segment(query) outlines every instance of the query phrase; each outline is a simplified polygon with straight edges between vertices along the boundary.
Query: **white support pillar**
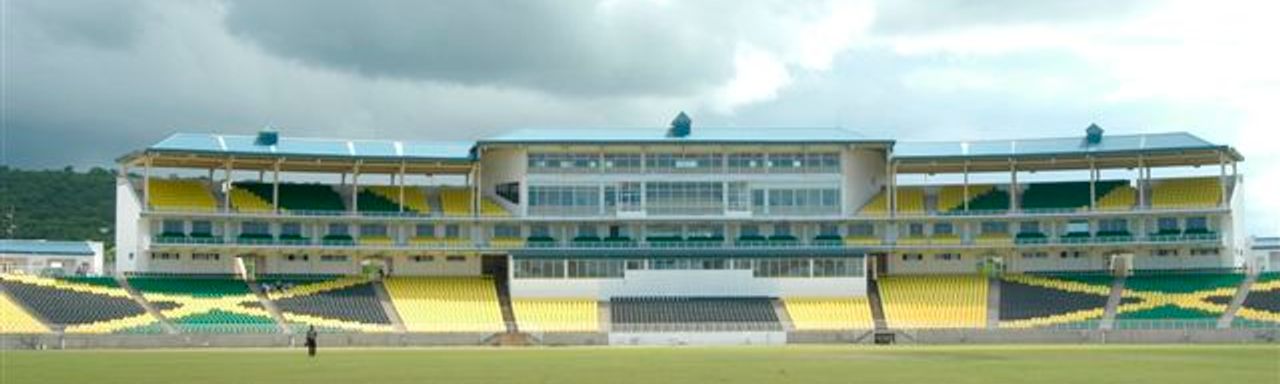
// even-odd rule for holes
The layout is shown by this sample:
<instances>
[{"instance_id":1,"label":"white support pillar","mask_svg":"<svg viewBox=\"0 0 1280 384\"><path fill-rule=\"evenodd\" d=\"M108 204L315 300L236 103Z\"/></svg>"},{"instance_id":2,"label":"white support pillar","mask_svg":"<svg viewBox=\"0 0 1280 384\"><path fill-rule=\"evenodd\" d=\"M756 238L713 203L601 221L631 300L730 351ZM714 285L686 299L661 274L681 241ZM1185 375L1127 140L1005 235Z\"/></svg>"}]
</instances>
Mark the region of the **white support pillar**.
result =
<instances>
[{"instance_id":1,"label":"white support pillar","mask_svg":"<svg viewBox=\"0 0 1280 384\"><path fill-rule=\"evenodd\" d=\"M1019 197L1018 192L1018 180L1016 164L1016 160L1011 159L1009 165L1010 165L1011 179L1009 195L1009 211L1013 213L1017 211Z\"/></svg>"},{"instance_id":2,"label":"white support pillar","mask_svg":"<svg viewBox=\"0 0 1280 384\"><path fill-rule=\"evenodd\" d=\"M970 163L969 160L966 160L964 165L963 176L963 207L965 212L969 211L970 190L969 173L969 167Z\"/></svg>"},{"instance_id":3,"label":"white support pillar","mask_svg":"<svg viewBox=\"0 0 1280 384\"><path fill-rule=\"evenodd\" d=\"M144 162L143 187L143 210L146 211L150 209L150 177L153 159L151 155L147 155Z\"/></svg>"},{"instance_id":4,"label":"white support pillar","mask_svg":"<svg viewBox=\"0 0 1280 384\"><path fill-rule=\"evenodd\" d=\"M277 214L281 213L280 212L279 195L279 179L280 167L282 159L277 159L273 166L273 187L272 198L273 212Z\"/></svg>"},{"instance_id":5,"label":"white support pillar","mask_svg":"<svg viewBox=\"0 0 1280 384\"><path fill-rule=\"evenodd\" d=\"M1095 212L1096 208L1097 196L1096 184L1100 176L1100 171L1096 167L1095 159L1091 156L1089 159L1090 165L1090 210Z\"/></svg>"},{"instance_id":6,"label":"white support pillar","mask_svg":"<svg viewBox=\"0 0 1280 384\"><path fill-rule=\"evenodd\" d=\"M1138 161L1138 170L1139 174L1136 182L1138 191L1138 209L1140 210L1147 206L1146 189L1148 182L1146 179L1145 157L1139 154Z\"/></svg>"},{"instance_id":7,"label":"white support pillar","mask_svg":"<svg viewBox=\"0 0 1280 384\"><path fill-rule=\"evenodd\" d=\"M398 193L399 210L402 214L405 210L405 176L407 164L402 161L401 166L399 170Z\"/></svg>"},{"instance_id":8,"label":"white support pillar","mask_svg":"<svg viewBox=\"0 0 1280 384\"><path fill-rule=\"evenodd\" d=\"M1224 208L1228 206L1227 191L1227 176L1226 153L1219 151L1220 175L1220 194L1221 192L1220 205Z\"/></svg>"},{"instance_id":9,"label":"white support pillar","mask_svg":"<svg viewBox=\"0 0 1280 384\"><path fill-rule=\"evenodd\" d=\"M230 212L231 208L231 191L233 187L231 176L234 158L230 158L225 162L224 169L224 179L223 183L224 187L223 189L224 195L223 208L224 212Z\"/></svg>"},{"instance_id":10,"label":"white support pillar","mask_svg":"<svg viewBox=\"0 0 1280 384\"><path fill-rule=\"evenodd\" d=\"M358 214L359 210L358 202L359 186L360 167L363 161L357 160L353 168L351 189L351 212L357 214Z\"/></svg>"}]
</instances>

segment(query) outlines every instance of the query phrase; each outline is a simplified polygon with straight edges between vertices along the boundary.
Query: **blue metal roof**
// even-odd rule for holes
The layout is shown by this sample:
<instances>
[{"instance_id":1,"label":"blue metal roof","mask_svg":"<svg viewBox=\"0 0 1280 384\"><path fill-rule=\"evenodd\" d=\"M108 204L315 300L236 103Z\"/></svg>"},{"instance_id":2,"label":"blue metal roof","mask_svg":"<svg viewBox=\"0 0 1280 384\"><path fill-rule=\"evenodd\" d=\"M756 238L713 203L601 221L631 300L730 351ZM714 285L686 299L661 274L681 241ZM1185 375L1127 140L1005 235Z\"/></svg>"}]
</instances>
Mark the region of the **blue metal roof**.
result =
<instances>
[{"instance_id":1,"label":"blue metal roof","mask_svg":"<svg viewBox=\"0 0 1280 384\"><path fill-rule=\"evenodd\" d=\"M0 254L19 254L39 256L66 256L70 255L79 256L93 256L94 252L89 243L85 241L58 241L36 240L12 239L0 239Z\"/></svg>"},{"instance_id":2,"label":"blue metal roof","mask_svg":"<svg viewBox=\"0 0 1280 384\"><path fill-rule=\"evenodd\" d=\"M278 155L353 158L372 158L438 160L470 160L473 142L418 142L379 140L362 140L280 137L275 145L260 145L255 142L257 136L247 135L233 135L177 133L148 148L149 151L163 152L204 153L231 155L272 156Z\"/></svg>"},{"instance_id":3,"label":"blue metal roof","mask_svg":"<svg viewBox=\"0 0 1280 384\"><path fill-rule=\"evenodd\" d=\"M530 128L514 130L508 133L480 140L480 144L500 144L504 143L537 144L541 143L550 144L570 143L611 144L700 143L838 143L875 142L891 143L891 140L869 138L859 133L841 128L829 127L764 128L754 127L695 127L689 135L684 137L667 137L667 128L632 128L628 129L608 128Z\"/></svg>"},{"instance_id":4,"label":"blue metal roof","mask_svg":"<svg viewBox=\"0 0 1280 384\"><path fill-rule=\"evenodd\" d=\"M1015 140L954 141L950 142L900 142L895 145L893 157L897 159L973 158L984 157L1007 157L1120 153L1159 152L1165 151L1226 149L1227 147L1215 144L1188 133L1159 133L1161 134L1106 135L1098 144L1089 144L1083 136L1066 138L1047 138Z\"/></svg>"}]
</instances>

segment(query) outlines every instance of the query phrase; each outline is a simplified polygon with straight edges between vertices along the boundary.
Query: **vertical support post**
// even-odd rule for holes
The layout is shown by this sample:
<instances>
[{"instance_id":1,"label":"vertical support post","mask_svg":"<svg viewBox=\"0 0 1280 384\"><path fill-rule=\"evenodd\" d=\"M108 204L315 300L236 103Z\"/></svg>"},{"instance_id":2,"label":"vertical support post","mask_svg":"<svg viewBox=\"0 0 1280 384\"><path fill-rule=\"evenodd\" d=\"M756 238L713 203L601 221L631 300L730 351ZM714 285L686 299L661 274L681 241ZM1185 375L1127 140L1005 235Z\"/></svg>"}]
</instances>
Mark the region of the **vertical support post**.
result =
<instances>
[{"instance_id":1,"label":"vertical support post","mask_svg":"<svg viewBox=\"0 0 1280 384\"><path fill-rule=\"evenodd\" d=\"M1146 189L1148 183L1146 179L1145 159L1143 155L1139 155L1138 160L1138 171L1139 173L1137 183L1136 181L1138 192L1138 209L1140 210L1147 206Z\"/></svg>"},{"instance_id":2,"label":"vertical support post","mask_svg":"<svg viewBox=\"0 0 1280 384\"><path fill-rule=\"evenodd\" d=\"M471 195L471 208L473 217L480 217L480 194L481 188L480 188L482 173L482 162L477 161L473 171L475 175L471 182L470 187L472 192Z\"/></svg>"},{"instance_id":3,"label":"vertical support post","mask_svg":"<svg viewBox=\"0 0 1280 384\"><path fill-rule=\"evenodd\" d=\"M1220 206L1225 208L1228 204L1227 193L1227 183L1226 160L1226 154L1219 150L1220 178L1219 182L1220 186Z\"/></svg>"},{"instance_id":4,"label":"vertical support post","mask_svg":"<svg viewBox=\"0 0 1280 384\"><path fill-rule=\"evenodd\" d=\"M1090 156L1089 160L1090 164L1090 211L1096 211L1097 195L1096 184L1100 176L1100 171L1097 169L1094 157Z\"/></svg>"},{"instance_id":5,"label":"vertical support post","mask_svg":"<svg viewBox=\"0 0 1280 384\"><path fill-rule=\"evenodd\" d=\"M230 158L225 162L224 169L224 197L223 206L224 212L230 212L231 208L230 206L231 202L231 193L233 186L231 178L231 174L234 160L234 158Z\"/></svg>"},{"instance_id":6,"label":"vertical support post","mask_svg":"<svg viewBox=\"0 0 1280 384\"><path fill-rule=\"evenodd\" d=\"M1009 212L1018 212L1018 202L1019 198L1018 191L1018 178L1016 164L1016 160L1011 159L1009 164L1010 168L1011 178L1009 196Z\"/></svg>"},{"instance_id":7,"label":"vertical support post","mask_svg":"<svg viewBox=\"0 0 1280 384\"><path fill-rule=\"evenodd\" d=\"M969 170L970 161L966 159L963 172L963 207L965 212L969 211L970 190L969 179L970 175Z\"/></svg>"},{"instance_id":8,"label":"vertical support post","mask_svg":"<svg viewBox=\"0 0 1280 384\"><path fill-rule=\"evenodd\" d=\"M277 159L273 166L273 187L272 198L273 212L277 214L281 213L280 212L279 197L279 180L280 166L282 159Z\"/></svg>"},{"instance_id":9,"label":"vertical support post","mask_svg":"<svg viewBox=\"0 0 1280 384\"><path fill-rule=\"evenodd\" d=\"M399 212L403 213L405 210L405 185L406 162L402 161L401 166L399 170L398 192Z\"/></svg>"},{"instance_id":10,"label":"vertical support post","mask_svg":"<svg viewBox=\"0 0 1280 384\"><path fill-rule=\"evenodd\" d=\"M151 155L147 155L144 162L143 187L143 210L150 210L150 177L153 159Z\"/></svg>"},{"instance_id":11,"label":"vertical support post","mask_svg":"<svg viewBox=\"0 0 1280 384\"><path fill-rule=\"evenodd\" d=\"M353 167L351 189L351 212L358 214L359 210L358 202L359 186L360 167L362 164L362 160L357 160Z\"/></svg>"}]
</instances>

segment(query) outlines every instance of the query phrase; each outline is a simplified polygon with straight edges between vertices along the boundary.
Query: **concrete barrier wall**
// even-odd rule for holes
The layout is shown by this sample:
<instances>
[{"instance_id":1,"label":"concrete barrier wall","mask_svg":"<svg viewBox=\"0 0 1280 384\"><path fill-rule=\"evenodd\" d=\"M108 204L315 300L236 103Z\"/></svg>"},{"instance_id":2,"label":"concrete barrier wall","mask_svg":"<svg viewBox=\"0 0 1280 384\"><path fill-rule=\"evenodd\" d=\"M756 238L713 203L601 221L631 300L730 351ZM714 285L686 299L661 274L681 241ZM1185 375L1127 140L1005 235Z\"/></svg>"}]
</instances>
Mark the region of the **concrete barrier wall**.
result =
<instances>
[{"instance_id":1,"label":"concrete barrier wall","mask_svg":"<svg viewBox=\"0 0 1280 384\"><path fill-rule=\"evenodd\" d=\"M921 330L893 331L896 344L1147 344L1170 343L1280 343L1280 330L1233 329L1209 330L1030 330ZM213 348L300 348L303 339L297 335L5 335L0 338L0 350L75 349ZM872 344L874 331L856 331L756 332L733 332L688 334L672 333L541 333L529 335L539 345L550 346L636 344ZM487 346L494 335L481 333L424 334L354 334L322 334L319 340L321 347L409 347L432 346Z\"/></svg>"}]
</instances>

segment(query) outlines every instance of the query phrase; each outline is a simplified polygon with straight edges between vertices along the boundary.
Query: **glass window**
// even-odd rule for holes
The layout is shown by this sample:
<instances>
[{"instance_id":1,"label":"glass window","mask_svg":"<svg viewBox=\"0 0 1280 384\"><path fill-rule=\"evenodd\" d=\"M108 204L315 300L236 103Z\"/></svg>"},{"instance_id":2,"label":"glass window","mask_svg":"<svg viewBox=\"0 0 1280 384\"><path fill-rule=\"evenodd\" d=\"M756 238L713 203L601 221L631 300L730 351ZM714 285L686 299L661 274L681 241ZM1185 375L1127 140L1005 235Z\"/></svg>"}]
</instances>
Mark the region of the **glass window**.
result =
<instances>
[{"instance_id":1,"label":"glass window","mask_svg":"<svg viewBox=\"0 0 1280 384\"><path fill-rule=\"evenodd\" d=\"M922 223L908 223L908 232L909 236L916 236L914 237L924 236L924 231L925 225Z\"/></svg>"},{"instance_id":2,"label":"glass window","mask_svg":"<svg viewBox=\"0 0 1280 384\"><path fill-rule=\"evenodd\" d=\"M420 237L424 237L428 238L432 237L436 237L435 225L431 224L418 224L415 228L415 236Z\"/></svg>"},{"instance_id":3,"label":"glass window","mask_svg":"<svg viewBox=\"0 0 1280 384\"><path fill-rule=\"evenodd\" d=\"M445 226L445 238L461 238L461 229L459 225L455 224L449 224Z\"/></svg>"},{"instance_id":4,"label":"glass window","mask_svg":"<svg viewBox=\"0 0 1280 384\"><path fill-rule=\"evenodd\" d=\"M192 227L191 232L193 234L212 234L212 222L205 220L196 220L191 222Z\"/></svg>"},{"instance_id":5,"label":"glass window","mask_svg":"<svg viewBox=\"0 0 1280 384\"><path fill-rule=\"evenodd\" d=\"M163 220L162 223L162 232L166 234L185 234L184 222L179 220Z\"/></svg>"},{"instance_id":6,"label":"glass window","mask_svg":"<svg viewBox=\"0 0 1280 384\"><path fill-rule=\"evenodd\" d=\"M720 214L724 212L723 189L723 184L719 182L650 182L645 185L646 212L650 214L663 215L679 215Z\"/></svg>"},{"instance_id":7,"label":"glass window","mask_svg":"<svg viewBox=\"0 0 1280 384\"><path fill-rule=\"evenodd\" d=\"M601 203L600 189L596 186L557 186L535 185L530 187L529 196L529 206L530 214L537 215L594 215L599 214Z\"/></svg>"},{"instance_id":8,"label":"glass window","mask_svg":"<svg viewBox=\"0 0 1280 384\"><path fill-rule=\"evenodd\" d=\"M872 236L875 234L874 227L873 223L867 223L863 222L861 223L853 223L849 225L849 236Z\"/></svg>"},{"instance_id":9,"label":"glass window","mask_svg":"<svg viewBox=\"0 0 1280 384\"><path fill-rule=\"evenodd\" d=\"M252 221L250 222L243 222L241 225L241 233L245 234L258 235L266 235L270 234L269 224L265 222L256 222Z\"/></svg>"},{"instance_id":10,"label":"glass window","mask_svg":"<svg viewBox=\"0 0 1280 384\"><path fill-rule=\"evenodd\" d=\"M934 223L934 235L950 235L954 234L954 229L952 223Z\"/></svg>"},{"instance_id":11,"label":"glass window","mask_svg":"<svg viewBox=\"0 0 1280 384\"><path fill-rule=\"evenodd\" d=\"M1205 217L1187 217L1186 220L1186 230L1204 230L1208 229L1207 220Z\"/></svg>"},{"instance_id":12,"label":"glass window","mask_svg":"<svg viewBox=\"0 0 1280 384\"><path fill-rule=\"evenodd\" d=\"M980 225L980 229L982 234L1006 234L1009 232L1008 227L1009 226L1007 222L982 222ZM1038 224L1035 229L1031 232L1038 232ZM1025 226L1024 231L1025 233Z\"/></svg>"},{"instance_id":13,"label":"glass window","mask_svg":"<svg viewBox=\"0 0 1280 384\"><path fill-rule=\"evenodd\" d=\"M373 236L387 236L387 229L386 225L382 224L362 224L360 227L360 235L364 237Z\"/></svg>"},{"instance_id":14,"label":"glass window","mask_svg":"<svg viewBox=\"0 0 1280 384\"><path fill-rule=\"evenodd\" d=\"M1040 223L1035 221L1024 221L1019 224L1020 228L1020 233L1040 233Z\"/></svg>"},{"instance_id":15,"label":"glass window","mask_svg":"<svg viewBox=\"0 0 1280 384\"><path fill-rule=\"evenodd\" d=\"M516 238L520 237L520 230L519 226L510 224L498 224L493 227L493 236L496 238Z\"/></svg>"},{"instance_id":16,"label":"glass window","mask_svg":"<svg viewBox=\"0 0 1280 384\"><path fill-rule=\"evenodd\" d=\"M289 223L281 223L280 228L281 235L294 236L302 236L302 224L294 222Z\"/></svg>"},{"instance_id":17,"label":"glass window","mask_svg":"<svg viewBox=\"0 0 1280 384\"><path fill-rule=\"evenodd\" d=\"M327 234L332 235L348 235L350 230L349 225L344 223L330 223L327 227L328 229Z\"/></svg>"}]
</instances>

